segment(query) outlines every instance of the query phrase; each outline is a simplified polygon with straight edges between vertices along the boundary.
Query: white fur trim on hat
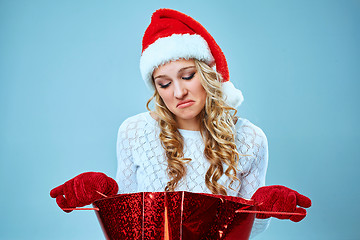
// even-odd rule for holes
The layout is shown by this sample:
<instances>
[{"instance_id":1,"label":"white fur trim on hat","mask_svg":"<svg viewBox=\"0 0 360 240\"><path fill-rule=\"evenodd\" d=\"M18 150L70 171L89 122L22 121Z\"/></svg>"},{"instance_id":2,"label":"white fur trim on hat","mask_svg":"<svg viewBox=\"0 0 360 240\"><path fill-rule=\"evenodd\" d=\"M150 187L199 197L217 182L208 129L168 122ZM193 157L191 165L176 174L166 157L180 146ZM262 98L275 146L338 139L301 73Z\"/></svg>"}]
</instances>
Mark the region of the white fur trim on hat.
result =
<instances>
[{"instance_id":1,"label":"white fur trim on hat","mask_svg":"<svg viewBox=\"0 0 360 240\"><path fill-rule=\"evenodd\" d=\"M236 89L234 85L229 81L222 83L223 92L224 96L223 97L226 103L230 106L234 108L236 108L243 102L244 98L241 91L238 89Z\"/></svg>"},{"instance_id":2,"label":"white fur trim on hat","mask_svg":"<svg viewBox=\"0 0 360 240\"><path fill-rule=\"evenodd\" d=\"M166 63L173 60L182 59L180 58L189 59L194 58L205 62L210 65L213 65L214 59L207 43L200 35L194 34L174 34L168 37L160 38L150 45L144 50L140 59L140 69L142 77L146 84L150 89L154 89L152 81L152 73L157 67Z\"/></svg>"}]
</instances>

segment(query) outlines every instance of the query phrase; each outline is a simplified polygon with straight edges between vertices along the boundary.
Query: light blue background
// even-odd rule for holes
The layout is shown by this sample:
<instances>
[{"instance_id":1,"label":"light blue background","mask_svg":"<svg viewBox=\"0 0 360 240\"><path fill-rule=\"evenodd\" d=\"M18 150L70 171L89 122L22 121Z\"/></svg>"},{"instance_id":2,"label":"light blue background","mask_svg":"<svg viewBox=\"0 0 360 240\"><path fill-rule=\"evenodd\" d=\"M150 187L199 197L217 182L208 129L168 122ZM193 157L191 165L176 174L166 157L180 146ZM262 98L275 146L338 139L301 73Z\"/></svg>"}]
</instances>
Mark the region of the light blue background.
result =
<instances>
[{"instance_id":1,"label":"light blue background","mask_svg":"<svg viewBox=\"0 0 360 240\"><path fill-rule=\"evenodd\" d=\"M145 103L151 94L143 83L138 69L142 35L150 21L151 13L159 7L168 7L183 11L201 22L214 37L225 53L228 61L232 82L243 91L246 100L239 109L239 115L248 119L262 128L268 137L270 154L267 184L281 184L294 188L310 197L313 202L306 219L299 223L273 219L269 229L256 239L360 239L358 230L360 211L358 205L360 198L358 182L359 158L359 130L360 20L360 1L302 0L264 1L126 1L81 1L1 0L0 5L0 185L1 198L0 239L103 239L103 235L94 213L82 211L64 214L49 195L50 189L85 171L100 171L114 177L116 169L115 147L117 130L123 119L146 110Z\"/></svg>"}]
</instances>

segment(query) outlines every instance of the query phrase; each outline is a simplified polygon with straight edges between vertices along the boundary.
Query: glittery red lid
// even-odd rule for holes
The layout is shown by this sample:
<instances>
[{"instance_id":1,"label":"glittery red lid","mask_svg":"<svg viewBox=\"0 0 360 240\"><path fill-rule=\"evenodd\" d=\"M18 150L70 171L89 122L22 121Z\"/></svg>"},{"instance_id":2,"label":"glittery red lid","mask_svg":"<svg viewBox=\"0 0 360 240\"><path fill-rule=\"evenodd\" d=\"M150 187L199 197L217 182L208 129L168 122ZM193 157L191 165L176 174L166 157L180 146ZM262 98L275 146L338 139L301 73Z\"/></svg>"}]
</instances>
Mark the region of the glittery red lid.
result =
<instances>
[{"instance_id":1,"label":"glittery red lid","mask_svg":"<svg viewBox=\"0 0 360 240\"><path fill-rule=\"evenodd\" d=\"M255 215L254 213L236 213L237 209L256 210L252 201L236 197L186 192L140 192L142 193L124 194L120 194L113 197L106 198L95 201L93 205L98 208L97 215L105 235L109 239L165 239L165 219L167 219L168 225L168 239L174 240L183 239L189 240L202 239L225 239L229 240L234 239L240 240L249 238ZM167 213L165 218L165 208Z\"/></svg>"}]
</instances>

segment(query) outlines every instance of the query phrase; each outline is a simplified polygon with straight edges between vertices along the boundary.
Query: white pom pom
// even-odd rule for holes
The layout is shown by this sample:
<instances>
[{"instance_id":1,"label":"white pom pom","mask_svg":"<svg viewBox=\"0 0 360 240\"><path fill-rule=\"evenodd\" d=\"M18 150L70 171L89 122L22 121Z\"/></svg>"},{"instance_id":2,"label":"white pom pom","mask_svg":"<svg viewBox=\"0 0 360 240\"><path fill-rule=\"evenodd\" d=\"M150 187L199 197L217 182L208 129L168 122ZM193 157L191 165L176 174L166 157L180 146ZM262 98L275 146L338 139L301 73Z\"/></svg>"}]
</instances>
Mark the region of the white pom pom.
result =
<instances>
[{"instance_id":1,"label":"white pom pom","mask_svg":"<svg viewBox=\"0 0 360 240\"><path fill-rule=\"evenodd\" d=\"M223 97L226 103L230 106L234 108L237 108L243 102L244 98L241 91L240 90L235 88L235 86L229 81L222 83L223 91L224 96Z\"/></svg>"}]
</instances>

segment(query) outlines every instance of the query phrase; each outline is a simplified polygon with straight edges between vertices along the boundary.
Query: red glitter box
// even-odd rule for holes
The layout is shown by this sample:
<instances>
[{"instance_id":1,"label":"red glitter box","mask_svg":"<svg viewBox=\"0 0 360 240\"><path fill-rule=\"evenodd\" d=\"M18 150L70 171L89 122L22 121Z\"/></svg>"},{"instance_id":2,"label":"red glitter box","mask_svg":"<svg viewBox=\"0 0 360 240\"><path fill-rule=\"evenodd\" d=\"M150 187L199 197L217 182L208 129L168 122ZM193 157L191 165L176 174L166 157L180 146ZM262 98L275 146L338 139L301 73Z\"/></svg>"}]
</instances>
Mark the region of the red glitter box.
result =
<instances>
[{"instance_id":1,"label":"red glitter box","mask_svg":"<svg viewBox=\"0 0 360 240\"><path fill-rule=\"evenodd\" d=\"M255 213L239 213L239 210L256 210L256 208L251 200L235 197L197 193L185 192L145 192L129 194L119 194L115 196L101 199L92 204L100 210L96 212L105 235L107 239L139 239L150 240L154 239L177 240L182 239L187 240L204 239L224 239L229 240L233 239L242 240L248 239L251 231L255 216Z\"/></svg>"}]
</instances>

